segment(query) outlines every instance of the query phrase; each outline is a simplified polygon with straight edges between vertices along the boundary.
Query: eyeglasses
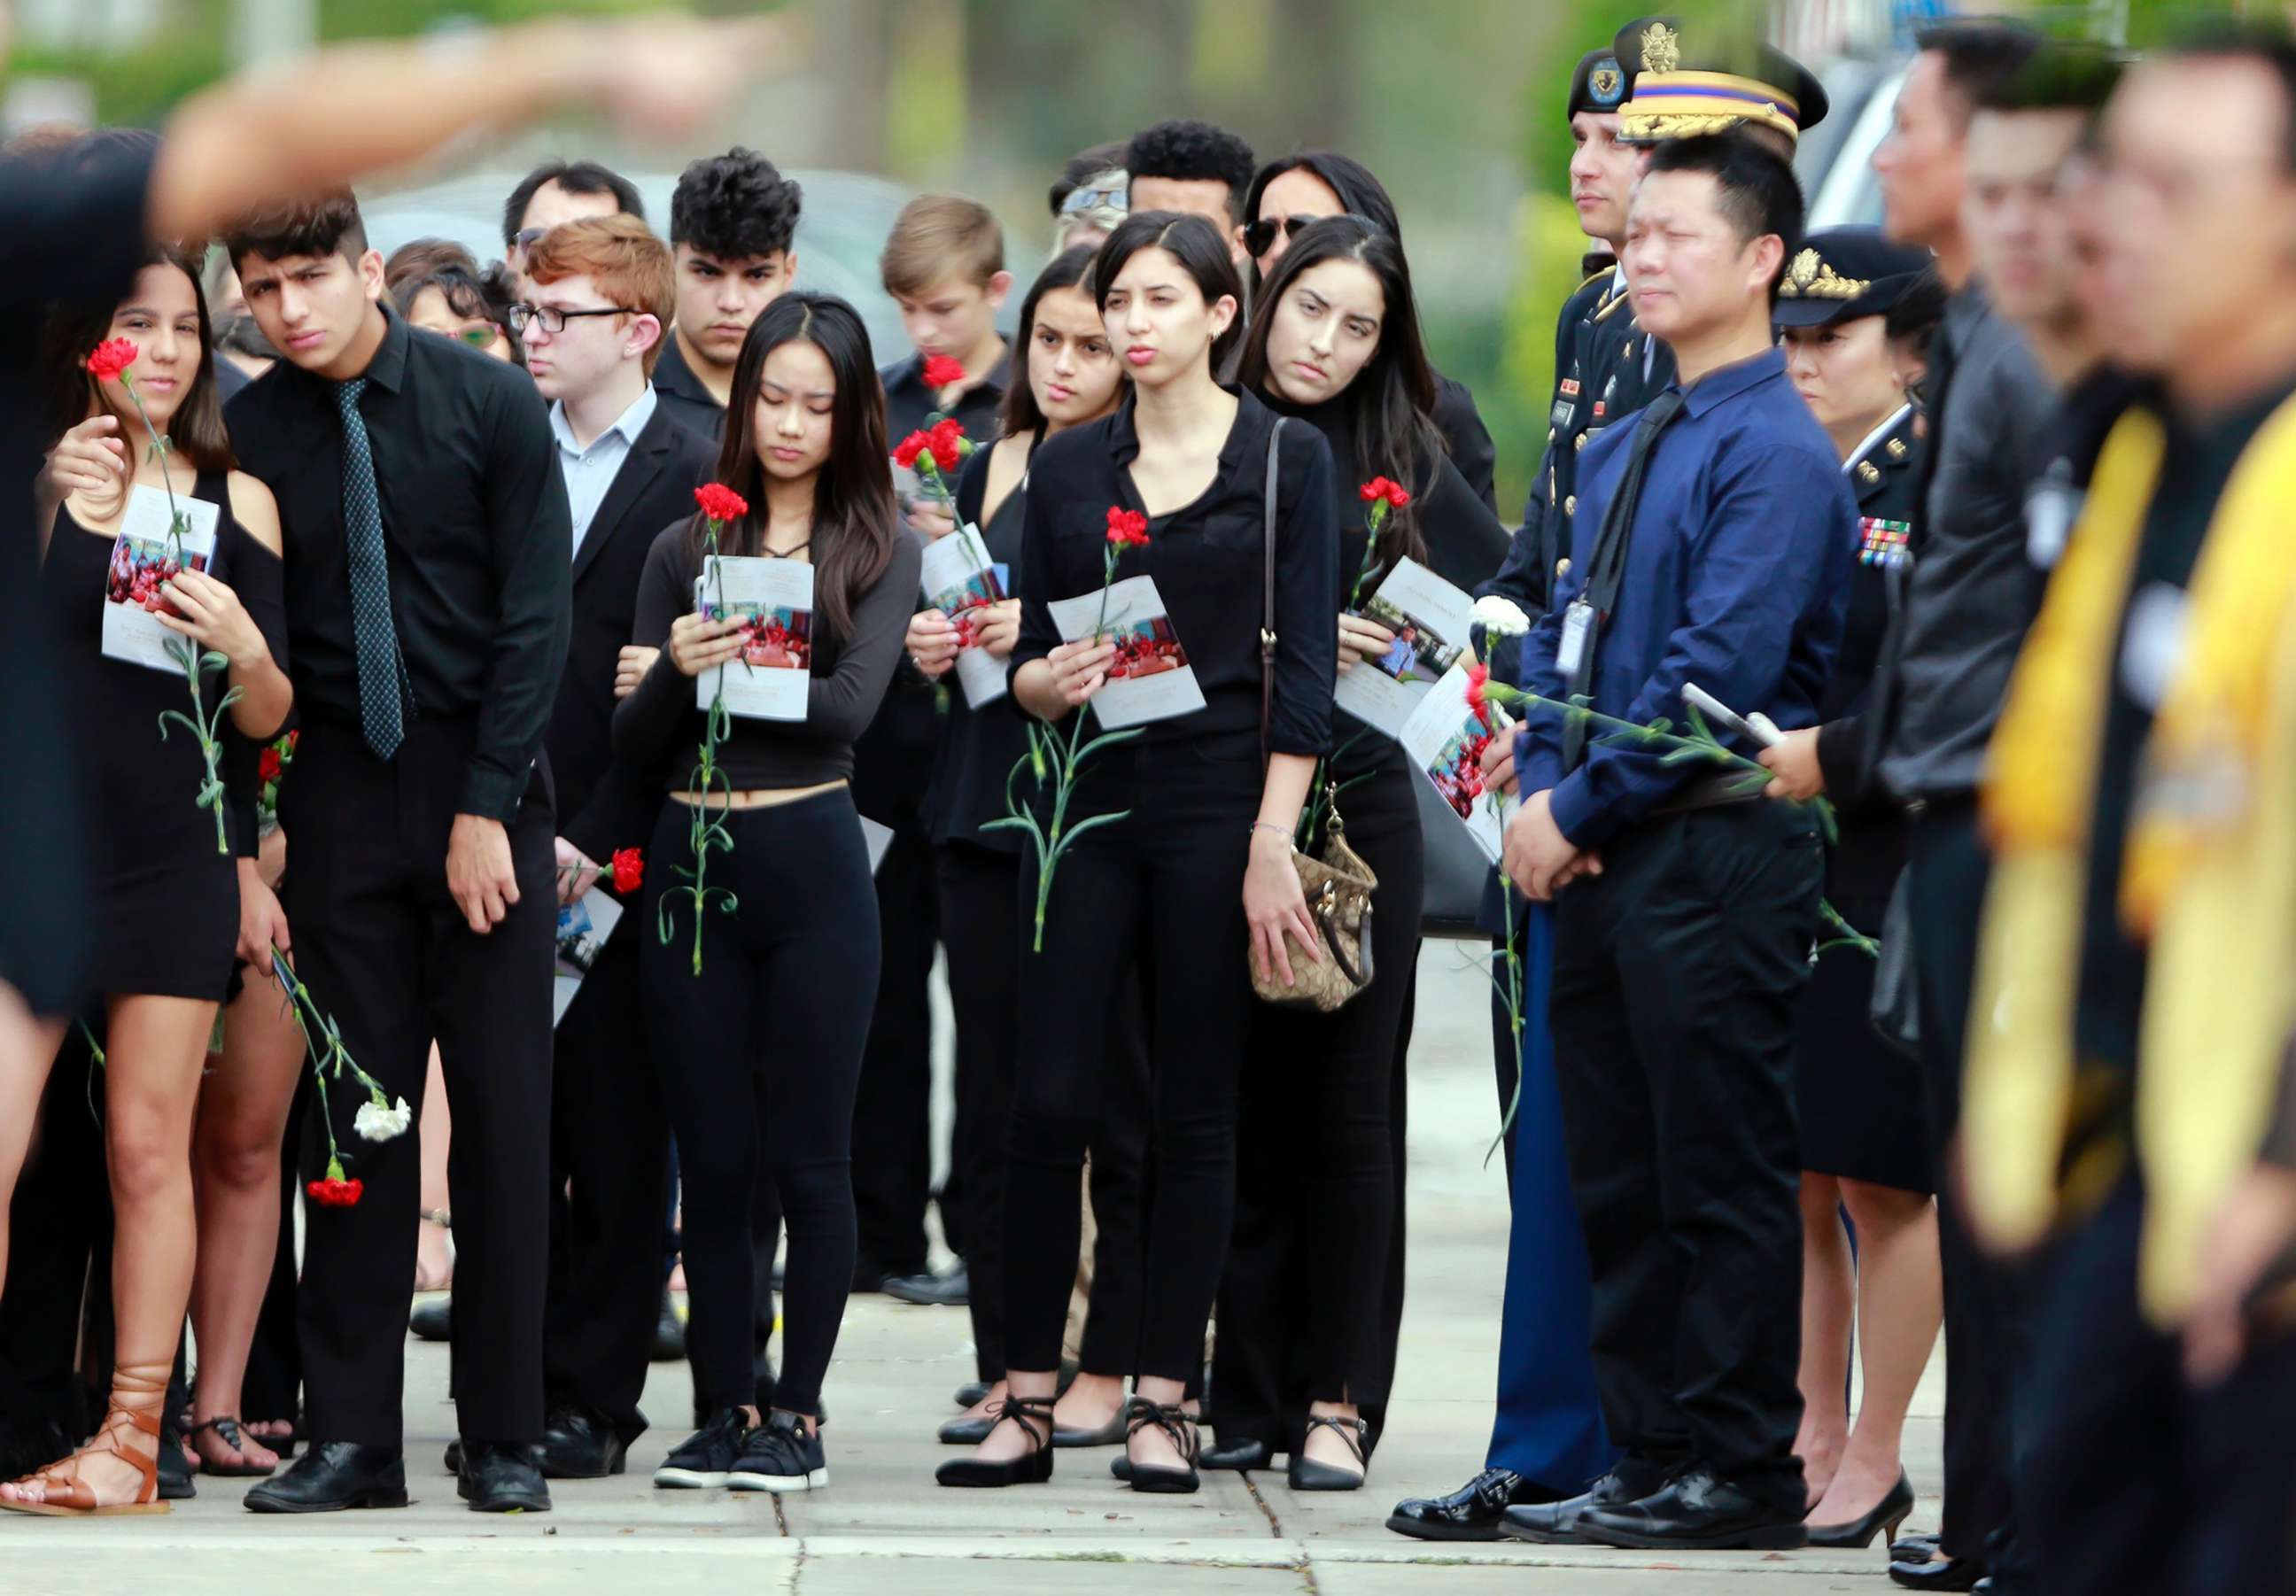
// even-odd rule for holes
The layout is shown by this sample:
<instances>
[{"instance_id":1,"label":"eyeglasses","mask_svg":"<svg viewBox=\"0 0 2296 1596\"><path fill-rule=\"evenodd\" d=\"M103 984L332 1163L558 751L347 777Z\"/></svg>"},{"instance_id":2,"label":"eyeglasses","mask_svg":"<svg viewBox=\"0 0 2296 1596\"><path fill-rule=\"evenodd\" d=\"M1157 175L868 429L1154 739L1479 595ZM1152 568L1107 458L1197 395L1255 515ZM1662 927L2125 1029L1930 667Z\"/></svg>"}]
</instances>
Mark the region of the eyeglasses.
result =
<instances>
[{"instance_id":1,"label":"eyeglasses","mask_svg":"<svg viewBox=\"0 0 2296 1596\"><path fill-rule=\"evenodd\" d=\"M1244 241L1249 253L1255 258L1266 255L1274 243L1279 229L1287 239L1295 239L1303 229L1325 217L1300 215L1294 215L1284 217L1264 217L1249 224L1244 230Z\"/></svg>"},{"instance_id":2,"label":"eyeglasses","mask_svg":"<svg viewBox=\"0 0 2296 1596\"><path fill-rule=\"evenodd\" d=\"M512 333L522 334L531 325L548 334L554 335L563 331L567 322L576 318L637 313L619 306L582 309L563 309L554 307L538 307L522 303L513 303L505 310L505 319Z\"/></svg>"}]
</instances>

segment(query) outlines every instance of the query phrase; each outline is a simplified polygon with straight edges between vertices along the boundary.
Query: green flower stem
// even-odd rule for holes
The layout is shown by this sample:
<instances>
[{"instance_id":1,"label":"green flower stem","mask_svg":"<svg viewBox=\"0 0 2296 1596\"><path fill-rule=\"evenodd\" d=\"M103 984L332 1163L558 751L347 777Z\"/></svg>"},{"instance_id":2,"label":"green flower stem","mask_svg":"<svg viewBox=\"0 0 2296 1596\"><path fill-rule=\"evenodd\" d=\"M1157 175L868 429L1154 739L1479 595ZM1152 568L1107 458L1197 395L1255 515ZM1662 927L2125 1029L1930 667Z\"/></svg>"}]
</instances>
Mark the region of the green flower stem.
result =
<instances>
[{"instance_id":1,"label":"green flower stem","mask_svg":"<svg viewBox=\"0 0 2296 1596\"><path fill-rule=\"evenodd\" d=\"M672 937L675 900L688 899L695 911L691 968L697 978L703 969L702 935L705 914L714 903L726 913L734 913L739 904L735 895L723 887L709 886L706 878L707 857L712 847L730 853L735 845L720 813L711 811L709 801L722 787L731 810L731 780L715 764L715 749L729 736L731 717L724 704L722 667L718 689L708 711L697 765L690 777L687 795L691 814L689 840L692 865L673 867L689 884L666 890L658 908L658 936L665 945ZM721 566L718 561L719 534L725 523L713 520L705 521L705 569L717 580L717 602L722 618L725 609Z\"/></svg>"},{"instance_id":2,"label":"green flower stem","mask_svg":"<svg viewBox=\"0 0 2296 1596\"><path fill-rule=\"evenodd\" d=\"M388 1096L381 1083L357 1065L342 1042L337 1024L320 1011L306 986L293 970L285 952L274 944L271 947L274 977L287 995L289 1014L297 1027L312 1065L322 1109L322 1121L329 1144L329 1175L341 1179L341 1156L332 1125L327 1091L328 1079L340 1080L346 1069L377 1101L387 1101Z\"/></svg>"}]
</instances>

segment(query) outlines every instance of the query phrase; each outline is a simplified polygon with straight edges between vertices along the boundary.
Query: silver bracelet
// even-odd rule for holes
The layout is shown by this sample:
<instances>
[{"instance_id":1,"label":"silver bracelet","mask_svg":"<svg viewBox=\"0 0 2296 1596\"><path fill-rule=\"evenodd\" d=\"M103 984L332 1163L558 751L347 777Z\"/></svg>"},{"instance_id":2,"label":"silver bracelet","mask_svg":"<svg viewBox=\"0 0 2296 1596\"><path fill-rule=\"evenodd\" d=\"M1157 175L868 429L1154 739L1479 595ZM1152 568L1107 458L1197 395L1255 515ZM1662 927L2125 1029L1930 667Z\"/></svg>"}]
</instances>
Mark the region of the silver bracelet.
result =
<instances>
[{"instance_id":1,"label":"silver bracelet","mask_svg":"<svg viewBox=\"0 0 2296 1596\"><path fill-rule=\"evenodd\" d=\"M1264 829L1285 839L1288 842L1292 835L1292 831L1277 823L1256 819L1251 824L1250 831L1256 831Z\"/></svg>"}]
</instances>

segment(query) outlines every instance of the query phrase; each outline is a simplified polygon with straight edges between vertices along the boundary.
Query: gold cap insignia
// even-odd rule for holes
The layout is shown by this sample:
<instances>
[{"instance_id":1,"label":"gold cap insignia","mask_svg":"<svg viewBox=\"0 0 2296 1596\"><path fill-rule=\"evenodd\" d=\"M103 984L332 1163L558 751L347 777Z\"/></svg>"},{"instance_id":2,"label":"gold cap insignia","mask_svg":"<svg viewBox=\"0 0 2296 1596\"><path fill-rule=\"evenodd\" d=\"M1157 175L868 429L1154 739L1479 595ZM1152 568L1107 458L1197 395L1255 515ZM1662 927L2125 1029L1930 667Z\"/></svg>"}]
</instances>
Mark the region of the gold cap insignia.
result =
<instances>
[{"instance_id":1,"label":"gold cap insignia","mask_svg":"<svg viewBox=\"0 0 2296 1596\"><path fill-rule=\"evenodd\" d=\"M1816 249L1805 249L1795 256L1778 288L1779 297L1852 300L1865 294L1871 286L1870 281L1839 276L1831 266L1821 260Z\"/></svg>"},{"instance_id":2,"label":"gold cap insignia","mask_svg":"<svg viewBox=\"0 0 2296 1596\"><path fill-rule=\"evenodd\" d=\"M1595 69L1590 76L1590 86L1594 97L1600 102L1606 103L1618 94L1620 86L1620 74L1617 69L1606 66Z\"/></svg>"},{"instance_id":3,"label":"gold cap insignia","mask_svg":"<svg viewBox=\"0 0 2296 1596\"><path fill-rule=\"evenodd\" d=\"M1879 470L1869 461L1861 461L1857 467L1857 473L1861 481L1869 484L1879 481L1881 477Z\"/></svg>"},{"instance_id":4,"label":"gold cap insignia","mask_svg":"<svg viewBox=\"0 0 2296 1596\"><path fill-rule=\"evenodd\" d=\"M1680 61L1679 35L1664 22L1654 22L1641 34L1640 43L1643 70L1668 74L1677 70Z\"/></svg>"},{"instance_id":5,"label":"gold cap insignia","mask_svg":"<svg viewBox=\"0 0 2296 1596\"><path fill-rule=\"evenodd\" d=\"M1893 460L1903 460L1908 454L1907 446L1902 438L1890 438L1885 446L1886 452Z\"/></svg>"}]
</instances>

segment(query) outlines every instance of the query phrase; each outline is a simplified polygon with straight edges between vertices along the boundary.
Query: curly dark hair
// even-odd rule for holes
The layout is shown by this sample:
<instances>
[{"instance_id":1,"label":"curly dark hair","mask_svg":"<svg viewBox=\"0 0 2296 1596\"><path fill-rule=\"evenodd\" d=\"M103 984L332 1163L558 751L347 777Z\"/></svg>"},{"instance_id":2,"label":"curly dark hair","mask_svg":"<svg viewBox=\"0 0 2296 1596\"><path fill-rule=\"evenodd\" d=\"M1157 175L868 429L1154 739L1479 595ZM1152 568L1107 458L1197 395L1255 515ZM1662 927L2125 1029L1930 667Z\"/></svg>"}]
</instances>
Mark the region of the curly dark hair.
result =
<instances>
[{"instance_id":1,"label":"curly dark hair","mask_svg":"<svg viewBox=\"0 0 2296 1596\"><path fill-rule=\"evenodd\" d=\"M1140 177L1224 182L1229 189L1229 209L1241 219L1240 207L1253 177L1256 162L1251 146L1236 134L1200 120L1179 119L1164 121L1136 134L1128 145L1122 165L1135 180Z\"/></svg>"},{"instance_id":2,"label":"curly dark hair","mask_svg":"<svg viewBox=\"0 0 2296 1596\"><path fill-rule=\"evenodd\" d=\"M669 236L671 245L686 244L700 252L724 259L744 259L786 252L791 246L800 218L802 195L799 184L783 177L771 160L738 145L723 155L694 160L680 175L670 205Z\"/></svg>"}]
</instances>

